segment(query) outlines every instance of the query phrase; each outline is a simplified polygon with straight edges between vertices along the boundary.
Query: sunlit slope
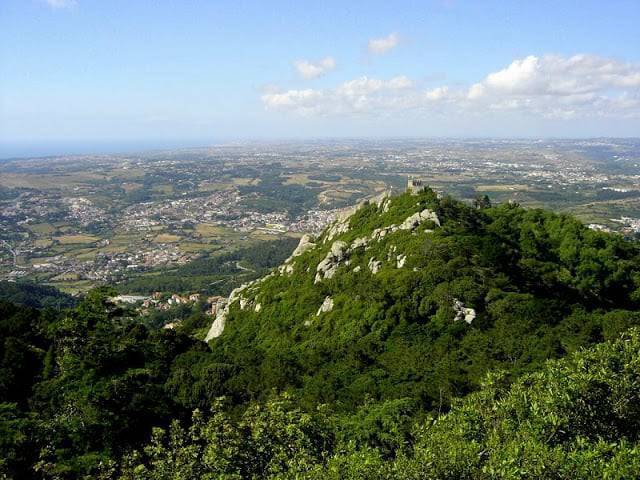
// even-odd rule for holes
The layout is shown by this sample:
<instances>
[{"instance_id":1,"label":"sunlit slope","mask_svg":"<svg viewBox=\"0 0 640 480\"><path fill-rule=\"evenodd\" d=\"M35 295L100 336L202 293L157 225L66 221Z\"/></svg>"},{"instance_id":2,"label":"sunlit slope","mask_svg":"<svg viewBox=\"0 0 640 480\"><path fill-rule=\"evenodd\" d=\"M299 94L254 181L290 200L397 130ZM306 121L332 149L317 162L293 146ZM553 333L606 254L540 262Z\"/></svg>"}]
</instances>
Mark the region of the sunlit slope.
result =
<instances>
[{"instance_id":1,"label":"sunlit slope","mask_svg":"<svg viewBox=\"0 0 640 480\"><path fill-rule=\"evenodd\" d=\"M460 396L476 388L485 371L502 366L516 374L536 368L544 361L611 336L639 320L636 312L640 298L640 257L638 245L613 235L591 231L575 219L540 210L526 210L508 203L494 208L485 203L470 206L426 189L393 197L384 195L353 208L316 238L305 237L290 258L270 275L235 291L214 322L208 340L221 365L231 366L220 374L225 393L249 398L259 396L273 387L295 389L309 402L336 402L347 407L364 403L366 399L409 398L428 409L442 408L452 396Z\"/></svg>"}]
</instances>

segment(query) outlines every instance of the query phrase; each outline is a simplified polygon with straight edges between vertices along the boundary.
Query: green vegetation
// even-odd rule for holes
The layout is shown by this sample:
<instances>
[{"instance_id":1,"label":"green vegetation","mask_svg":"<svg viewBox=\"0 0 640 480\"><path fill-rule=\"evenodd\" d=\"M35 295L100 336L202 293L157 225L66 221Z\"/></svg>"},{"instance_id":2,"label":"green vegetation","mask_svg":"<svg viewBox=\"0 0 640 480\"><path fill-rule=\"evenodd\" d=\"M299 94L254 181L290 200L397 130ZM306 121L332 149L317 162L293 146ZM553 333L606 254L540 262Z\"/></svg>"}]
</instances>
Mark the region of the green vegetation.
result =
<instances>
[{"instance_id":1,"label":"green vegetation","mask_svg":"<svg viewBox=\"0 0 640 480\"><path fill-rule=\"evenodd\" d=\"M129 293L150 294L157 291L188 293L196 291L211 295L226 295L236 286L244 281L250 280L261 276L270 268L280 264L288 256L295 246L298 240L290 237L284 237L277 240L263 241L230 252L201 257L173 270L164 269L163 271L139 276L117 285L117 289L123 293Z\"/></svg>"},{"instance_id":2,"label":"green vegetation","mask_svg":"<svg viewBox=\"0 0 640 480\"><path fill-rule=\"evenodd\" d=\"M572 218L538 210L527 210L508 204L493 208L473 208L445 197L439 201L431 191L418 196L404 195L394 198L387 211L373 204L361 208L350 220L351 229L330 241L319 240L319 246L296 258L293 274L272 276L255 289L243 293L249 304L261 304L260 312L232 307L223 336L211 342L214 358L237 365L237 378L228 382L226 393L241 401L262 397L273 388L296 391L307 408L326 402L348 412L357 409L368 397L378 401L412 398L422 410L442 410L453 399L477 389L487 370L506 369L515 376L540 368L543 362L602 340L622 317L628 324L639 321L636 313L640 296L640 248L620 237L591 231ZM344 259L333 277L314 284L316 267L337 239L349 245L356 239L367 237L377 228L400 224L411 215L426 208L436 212L443 226L424 224L412 232L401 229L350 253L348 267ZM456 299L478 312L472 325L454 321ZM334 309L318 316L316 312L326 297L332 297ZM367 267L372 258L382 262L380 271L373 276ZM406 265L397 269L397 257L406 253Z\"/></svg>"},{"instance_id":3,"label":"green vegetation","mask_svg":"<svg viewBox=\"0 0 640 480\"><path fill-rule=\"evenodd\" d=\"M628 478L640 477L640 416L640 246L619 236L591 231L571 217L507 204L494 207L482 196L471 206L426 191L417 195L404 194L380 204L364 204L331 239L328 230L283 269L241 291L231 305L223 334L206 345L197 338L206 319L195 306L177 330L159 329L153 321L110 303L111 289L93 290L74 309L60 311L38 310L0 302L0 474L10 478L234 479L253 478L291 479ZM238 262L255 278L288 256L294 245L281 242L209 258L181 267L171 280L237 272ZM335 250L333 275L316 280L317 266ZM406 229L389 228L426 209L429 213L422 222ZM460 304L475 311L469 323L457 317ZM317 312L328 296L334 307ZM371 261L380 261L378 273L370 272ZM349 248L366 237L366 246Z\"/></svg>"},{"instance_id":4,"label":"green vegetation","mask_svg":"<svg viewBox=\"0 0 640 480\"><path fill-rule=\"evenodd\" d=\"M247 208L261 212L287 211L292 216L302 214L310 208L315 205L318 192L313 189L300 185L283 183L286 179L282 178L278 172L271 174L262 174L259 185L242 185L237 187L242 194L254 194L255 196L249 196L244 202Z\"/></svg>"},{"instance_id":5,"label":"green vegetation","mask_svg":"<svg viewBox=\"0 0 640 480\"><path fill-rule=\"evenodd\" d=\"M57 309L72 307L77 303L73 296L68 295L53 287L20 282L12 282L2 281L0 284L0 300L26 306L40 309L49 307Z\"/></svg>"},{"instance_id":6,"label":"green vegetation","mask_svg":"<svg viewBox=\"0 0 640 480\"><path fill-rule=\"evenodd\" d=\"M0 472L11 478L65 478L90 475L98 469L100 464L120 455L127 448L145 441L151 426L165 423L180 413L164 388L168 375L168 367L175 356L201 344L171 331L151 331L107 302L106 298L110 291L93 291L74 311L55 315L0 303L2 342L0 349L0 432L12 432L3 434L0 441L2 449Z\"/></svg>"},{"instance_id":7,"label":"green vegetation","mask_svg":"<svg viewBox=\"0 0 640 480\"><path fill-rule=\"evenodd\" d=\"M380 431L367 439L397 447L397 456L389 458L382 447L376 448L341 438L340 429L324 406L311 413L303 413L289 396L272 399L262 406L252 404L238 420L225 414L219 401L215 402L209 415L196 411L188 429L174 422L168 430L156 429L149 444L141 452L127 458L122 478L157 479L182 478L357 479L472 479L495 478L516 479L637 478L640 471L640 425L637 413L640 402L637 380L640 375L640 331L635 330L619 340L577 353L564 360L547 363L540 372L524 376L509 387L504 372L487 376L481 390L456 403L448 414L418 422L412 432L412 442L403 444L397 430L408 413L399 405L372 406L367 416L358 417L352 435L357 438L360 430Z\"/></svg>"}]
</instances>

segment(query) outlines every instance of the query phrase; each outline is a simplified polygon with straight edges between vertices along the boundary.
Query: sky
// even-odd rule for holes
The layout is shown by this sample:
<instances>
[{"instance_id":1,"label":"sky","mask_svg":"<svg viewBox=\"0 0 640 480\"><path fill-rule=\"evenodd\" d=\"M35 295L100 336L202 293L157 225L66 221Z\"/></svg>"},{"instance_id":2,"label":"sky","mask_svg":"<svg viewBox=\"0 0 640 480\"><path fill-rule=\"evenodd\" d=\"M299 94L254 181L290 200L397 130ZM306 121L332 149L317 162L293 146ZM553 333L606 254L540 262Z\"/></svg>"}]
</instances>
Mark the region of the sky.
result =
<instances>
[{"instance_id":1,"label":"sky","mask_svg":"<svg viewBox=\"0 0 640 480\"><path fill-rule=\"evenodd\" d=\"M233 139L347 137L640 137L640 1L529 1L397 0L391 1L141 0L1 0L0 5L0 155L63 153L72 149L114 150L141 147L200 146Z\"/></svg>"}]
</instances>

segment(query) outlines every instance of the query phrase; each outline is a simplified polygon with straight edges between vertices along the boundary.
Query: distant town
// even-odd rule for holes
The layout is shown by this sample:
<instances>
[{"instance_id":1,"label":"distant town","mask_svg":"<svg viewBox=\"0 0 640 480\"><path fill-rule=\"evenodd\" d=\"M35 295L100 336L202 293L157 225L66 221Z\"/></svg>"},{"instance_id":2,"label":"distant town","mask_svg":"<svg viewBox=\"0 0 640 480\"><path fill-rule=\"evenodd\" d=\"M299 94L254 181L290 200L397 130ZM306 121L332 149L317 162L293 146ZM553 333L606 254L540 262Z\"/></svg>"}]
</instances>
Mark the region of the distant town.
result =
<instances>
[{"instance_id":1,"label":"distant town","mask_svg":"<svg viewBox=\"0 0 640 480\"><path fill-rule=\"evenodd\" d=\"M431 141L406 139L373 142L364 140L296 143L247 143L196 149L131 155L67 156L0 161L0 280L29 279L75 293L105 283L115 283L185 265L198 258L213 256L265 241L320 232L341 209L387 189L401 190L408 176L414 176L442 192L471 200L478 195L487 195L492 202L517 202L528 207L546 207L578 216L592 229L614 232L631 237L640 235L640 142L631 140L548 141L482 140Z\"/></svg>"}]
</instances>

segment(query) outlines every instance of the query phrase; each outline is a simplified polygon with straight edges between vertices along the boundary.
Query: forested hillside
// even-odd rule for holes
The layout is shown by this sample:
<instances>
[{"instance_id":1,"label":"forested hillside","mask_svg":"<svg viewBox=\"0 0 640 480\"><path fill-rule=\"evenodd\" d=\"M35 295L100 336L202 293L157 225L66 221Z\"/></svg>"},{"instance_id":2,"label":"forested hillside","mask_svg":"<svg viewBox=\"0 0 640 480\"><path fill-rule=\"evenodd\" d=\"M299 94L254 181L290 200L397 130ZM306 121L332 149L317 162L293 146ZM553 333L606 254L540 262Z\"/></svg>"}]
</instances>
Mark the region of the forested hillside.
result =
<instances>
[{"instance_id":1,"label":"forested hillside","mask_svg":"<svg viewBox=\"0 0 640 480\"><path fill-rule=\"evenodd\" d=\"M115 478L138 479L229 478L633 478L640 475L639 387L640 341L634 326L640 324L640 246L617 236L589 230L571 217L505 204L493 208L485 198L470 206L427 190L369 201L338 220L318 238L305 237L289 258L265 277L234 291L215 319L215 334L208 344L193 336L203 327L189 322L177 330L156 329L134 313L110 303L111 289L95 289L76 307L64 312L0 304L0 473L9 478Z\"/></svg>"},{"instance_id":2,"label":"forested hillside","mask_svg":"<svg viewBox=\"0 0 640 480\"><path fill-rule=\"evenodd\" d=\"M640 398L637 379L640 375L640 332L635 329L618 340L572 354L569 358L545 364L539 372L523 376L511 385L503 372L488 376L479 391L454 404L450 412L437 418L434 414L414 424L408 441L396 428L404 412L399 403L370 406L370 412L340 426L324 407L309 413L302 412L290 396L274 397L264 405L249 407L240 418L222 413L222 404L215 404L213 414L205 416L197 411L188 430L174 422L168 430L155 429L151 442L145 447L143 457L135 455L128 458L121 479L218 478L421 480L425 479L532 479L637 479L640 472L640 427L638 413Z\"/></svg>"},{"instance_id":3,"label":"forested hillside","mask_svg":"<svg viewBox=\"0 0 640 480\"><path fill-rule=\"evenodd\" d=\"M229 252L204 256L174 269L164 269L153 274L138 276L118 284L117 289L123 293L151 294L157 291L182 292L188 293L195 291L211 295L227 295L240 282L257 278L267 273L268 269L282 262L296 245L297 239L289 237L284 237L277 240L260 241L256 244Z\"/></svg>"},{"instance_id":4,"label":"forested hillside","mask_svg":"<svg viewBox=\"0 0 640 480\"><path fill-rule=\"evenodd\" d=\"M617 236L591 231L572 218L506 204L491 208L485 200L472 207L426 190L416 195L407 193L395 198L380 197L331 227L316 240L306 238L295 256L269 277L236 292L225 320L224 334L210 342L214 357L222 364L234 364L234 377L225 381L222 393L241 401L262 397L273 388L297 391L306 407L328 402L348 411L360 408L368 398L378 401L409 398L418 410L443 410L451 399L474 391L488 370L506 369L514 376L539 368L543 362L612 336L639 319L637 311L640 300L640 248Z\"/></svg>"},{"instance_id":5,"label":"forested hillside","mask_svg":"<svg viewBox=\"0 0 640 480\"><path fill-rule=\"evenodd\" d=\"M72 307L77 303L76 299L70 295L62 292L54 287L38 285L24 282L16 282L0 281L0 299L5 301L36 308L51 308L58 309Z\"/></svg>"}]
</instances>

